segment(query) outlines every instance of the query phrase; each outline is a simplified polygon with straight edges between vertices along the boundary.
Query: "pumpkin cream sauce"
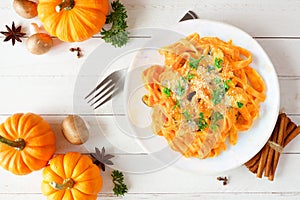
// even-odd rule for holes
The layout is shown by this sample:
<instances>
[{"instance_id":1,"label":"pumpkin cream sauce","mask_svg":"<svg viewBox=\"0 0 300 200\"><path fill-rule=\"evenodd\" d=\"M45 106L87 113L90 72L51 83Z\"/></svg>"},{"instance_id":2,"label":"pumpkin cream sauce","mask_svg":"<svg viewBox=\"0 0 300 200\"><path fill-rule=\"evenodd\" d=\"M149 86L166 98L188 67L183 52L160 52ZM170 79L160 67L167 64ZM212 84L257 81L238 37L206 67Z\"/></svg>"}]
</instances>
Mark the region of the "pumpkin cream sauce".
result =
<instances>
[{"instance_id":1,"label":"pumpkin cream sauce","mask_svg":"<svg viewBox=\"0 0 300 200\"><path fill-rule=\"evenodd\" d=\"M254 69L249 66L252 61L252 56L250 52L240 47L233 45L232 41L225 42L216 37L208 37L200 38L199 34L194 33L168 46L159 49L159 53L165 56L164 66L155 65L150 67L143 71L143 80L148 93L144 95L142 99L146 105L153 108L152 123L154 133L163 136L167 141L171 148L179 152L186 157L195 157L200 158L215 157L227 148L227 137L229 140L230 144L234 145L237 141L239 132L247 130L251 127L254 120L259 114L259 103L265 100L265 86L261 77Z\"/></svg>"}]
</instances>

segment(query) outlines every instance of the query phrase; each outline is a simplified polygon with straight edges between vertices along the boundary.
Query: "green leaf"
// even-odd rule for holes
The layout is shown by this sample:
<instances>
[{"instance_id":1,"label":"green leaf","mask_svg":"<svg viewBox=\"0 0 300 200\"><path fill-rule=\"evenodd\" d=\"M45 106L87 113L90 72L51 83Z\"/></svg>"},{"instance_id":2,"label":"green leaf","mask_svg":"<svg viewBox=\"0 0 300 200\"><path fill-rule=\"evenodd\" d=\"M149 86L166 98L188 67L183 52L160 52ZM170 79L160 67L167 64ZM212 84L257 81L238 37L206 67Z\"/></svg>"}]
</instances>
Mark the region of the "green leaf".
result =
<instances>
[{"instance_id":1,"label":"green leaf","mask_svg":"<svg viewBox=\"0 0 300 200\"><path fill-rule=\"evenodd\" d=\"M106 24L111 24L111 28L108 30L103 29L100 33L102 35L102 39L106 42L111 44L116 47L120 47L125 45L128 42L129 38L129 33L127 30L128 27L126 19L127 19L127 12L125 6L117 0L116 0L111 3L111 6L113 11L107 16L106 20Z\"/></svg>"},{"instance_id":2,"label":"green leaf","mask_svg":"<svg viewBox=\"0 0 300 200\"><path fill-rule=\"evenodd\" d=\"M230 87L228 84L229 83L232 81L229 79L228 80L224 81L224 87L225 91L228 91Z\"/></svg>"},{"instance_id":3,"label":"green leaf","mask_svg":"<svg viewBox=\"0 0 300 200\"><path fill-rule=\"evenodd\" d=\"M168 88L164 88L162 91L162 93L166 94L167 97L171 97L171 90Z\"/></svg>"},{"instance_id":4,"label":"green leaf","mask_svg":"<svg viewBox=\"0 0 300 200\"><path fill-rule=\"evenodd\" d=\"M219 112L217 112L213 111L211 118L211 120L213 124L217 123L219 120L223 119L223 115Z\"/></svg>"},{"instance_id":5,"label":"green leaf","mask_svg":"<svg viewBox=\"0 0 300 200\"><path fill-rule=\"evenodd\" d=\"M181 82L179 79L178 81L177 93L180 97L181 96L184 94L185 90L183 86L182 87Z\"/></svg>"},{"instance_id":6,"label":"green leaf","mask_svg":"<svg viewBox=\"0 0 300 200\"><path fill-rule=\"evenodd\" d=\"M215 84L217 84L221 83L221 79L218 77L217 76L214 80Z\"/></svg>"},{"instance_id":7,"label":"green leaf","mask_svg":"<svg viewBox=\"0 0 300 200\"><path fill-rule=\"evenodd\" d=\"M199 119L198 126L200 130L204 130L208 125L204 118L204 116L203 112L200 112L199 117Z\"/></svg>"},{"instance_id":8,"label":"green leaf","mask_svg":"<svg viewBox=\"0 0 300 200\"><path fill-rule=\"evenodd\" d=\"M215 58L215 63L214 64L216 67L220 69L221 68L223 67L221 65L223 61L222 59Z\"/></svg>"},{"instance_id":9,"label":"green leaf","mask_svg":"<svg viewBox=\"0 0 300 200\"><path fill-rule=\"evenodd\" d=\"M176 103L173 108L174 109L175 109L180 106L180 103L178 99L176 99Z\"/></svg>"},{"instance_id":10,"label":"green leaf","mask_svg":"<svg viewBox=\"0 0 300 200\"><path fill-rule=\"evenodd\" d=\"M185 79L188 80L192 79L196 76L193 74L192 74L188 73Z\"/></svg>"},{"instance_id":11,"label":"green leaf","mask_svg":"<svg viewBox=\"0 0 300 200\"><path fill-rule=\"evenodd\" d=\"M219 127L215 124L214 124L210 126L210 129L214 132L218 131L217 130L217 127Z\"/></svg>"},{"instance_id":12,"label":"green leaf","mask_svg":"<svg viewBox=\"0 0 300 200\"><path fill-rule=\"evenodd\" d=\"M223 115L219 112L216 112L214 110L211 116L211 125L210 127L212 131L213 129L213 132L216 132L218 126L217 122L222 119L223 119Z\"/></svg>"},{"instance_id":13,"label":"green leaf","mask_svg":"<svg viewBox=\"0 0 300 200\"><path fill-rule=\"evenodd\" d=\"M207 71L210 72L213 70L217 69L213 66L208 65L207 67Z\"/></svg>"},{"instance_id":14,"label":"green leaf","mask_svg":"<svg viewBox=\"0 0 300 200\"><path fill-rule=\"evenodd\" d=\"M124 183L124 177L123 173L117 170L113 170L111 174L112 180L114 184L114 188L113 189L114 195L119 196L119 195L123 195L124 197L124 194L128 192L128 188L127 187Z\"/></svg>"},{"instance_id":15,"label":"green leaf","mask_svg":"<svg viewBox=\"0 0 300 200\"><path fill-rule=\"evenodd\" d=\"M244 104L240 102L237 102L237 104L238 108L242 108Z\"/></svg>"},{"instance_id":16,"label":"green leaf","mask_svg":"<svg viewBox=\"0 0 300 200\"><path fill-rule=\"evenodd\" d=\"M225 94L225 90L221 87L217 87L219 88L214 89L212 95L211 99L212 99L213 104L216 105L220 103L221 103L222 99L223 99Z\"/></svg>"},{"instance_id":17,"label":"green leaf","mask_svg":"<svg viewBox=\"0 0 300 200\"><path fill-rule=\"evenodd\" d=\"M199 59L194 59L196 58L191 57L189 61L189 66L194 69L197 69L200 62L204 57L204 55L201 55Z\"/></svg>"},{"instance_id":18,"label":"green leaf","mask_svg":"<svg viewBox=\"0 0 300 200\"><path fill-rule=\"evenodd\" d=\"M190 121L191 120L191 116L186 109L182 114L184 115L187 121Z\"/></svg>"}]
</instances>

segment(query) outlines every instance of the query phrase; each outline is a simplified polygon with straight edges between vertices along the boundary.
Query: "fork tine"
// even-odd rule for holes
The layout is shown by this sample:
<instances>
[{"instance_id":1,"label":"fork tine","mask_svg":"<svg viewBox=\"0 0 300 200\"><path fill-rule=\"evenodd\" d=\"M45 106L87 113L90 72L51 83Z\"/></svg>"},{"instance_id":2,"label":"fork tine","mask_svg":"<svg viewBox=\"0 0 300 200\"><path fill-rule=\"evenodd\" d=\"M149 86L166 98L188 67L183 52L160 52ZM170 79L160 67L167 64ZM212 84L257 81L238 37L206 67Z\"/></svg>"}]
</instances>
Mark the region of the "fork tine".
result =
<instances>
[{"instance_id":1,"label":"fork tine","mask_svg":"<svg viewBox=\"0 0 300 200\"><path fill-rule=\"evenodd\" d=\"M113 85L107 85L111 87L107 87L107 91L103 94L102 93L106 90L102 90L95 96L100 96L98 95L102 94L99 98L94 101L91 105L92 106L96 103L100 101L101 101L101 99L108 95L108 94L113 93L115 87L114 83Z\"/></svg>"},{"instance_id":2,"label":"fork tine","mask_svg":"<svg viewBox=\"0 0 300 200\"><path fill-rule=\"evenodd\" d=\"M115 84L111 84L112 80L111 80L109 81L108 81L104 88L103 88L92 97L87 103L89 103L96 98L102 93L106 90L111 86ZM103 83L102 85L104 85Z\"/></svg>"},{"instance_id":3,"label":"fork tine","mask_svg":"<svg viewBox=\"0 0 300 200\"><path fill-rule=\"evenodd\" d=\"M119 90L120 92L120 88L119 87L113 91L108 97L107 95L107 98L103 100L100 104L95 107L94 106L94 110L95 110L99 107L101 106L108 101L115 95L116 95ZM109 92L105 93L107 94L102 95L101 99L102 98L105 97ZM97 102L99 102L98 100Z\"/></svg>"},{"instance_id":4,"label":"fork tine","mask_svg":"<svg viewBox=\"0 0 300 200\"><path fill-rule=\"evenodd\" d=\"M111 99L116 95L123 89L124 85L124 73L128 70L126 69L120 69L122 70L115 71L109 75L94 88L84 99L86 99L93 95L88 101L87 103L91 103L90 106L94 106L98 103L99 103L96 107L92 108L95 110L96 109Z\"/></svg>"},{"instance_id":5,"label":"fork tine","mask_svg":"<svg viewBox=\"0 0 300 200\"><path fill-rule=\"evenodd\" d=\"M109 81L111 81L111 79L109 76L107 77L96 86L85 98L86 99L90 96L101 87L106 83Z\"/></svg>"},{"instance_id":6,"label":"fork tine","mask_svg":"<svg viewBox=\"0 0 300 200\"><path fill-rule=\"evenodd\" d=\"M94 110L95 110L99 107L101 106L112 98L113 95L112 94L110 95L103 101L101 103L95 107L94 106Z\"/></svg>"}]
</instances>

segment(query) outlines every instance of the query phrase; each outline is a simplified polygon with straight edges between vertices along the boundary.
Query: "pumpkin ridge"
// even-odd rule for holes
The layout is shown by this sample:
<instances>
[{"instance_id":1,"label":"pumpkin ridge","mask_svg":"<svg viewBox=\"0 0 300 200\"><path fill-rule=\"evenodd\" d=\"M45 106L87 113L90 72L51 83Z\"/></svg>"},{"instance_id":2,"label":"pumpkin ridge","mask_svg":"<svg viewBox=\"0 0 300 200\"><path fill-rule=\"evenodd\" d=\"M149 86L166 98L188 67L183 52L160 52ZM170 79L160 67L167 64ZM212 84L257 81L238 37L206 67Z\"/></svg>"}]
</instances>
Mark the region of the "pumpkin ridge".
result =
<instances>
[{"instance_id":1,"label":"pumpkin ridge","mask_svg":"<svg viewBox=\"0 0 300 200\"><path fill-rule=\"evenodd\" d=\"M77 164L74 168L71 178L76 179L76 177L83 173L84 171L88 169L91 164L93 164L91 158L85 155L82 155L79 160ZM83 168L85 169L82 169Z\"/></svg>"},{"instance_id":2,"label":"pumpkin ridge","mask_svg":"<svg viewBox=\"0 0 300 200\"><path fill-rule=\"evenodd\" d=\"M97 18L95 17L98 16L98 12L96 16L96 14L86 13L87 12L84 12L88 10L84 10L80 8L77 8L75 13L72 16L76 19L74 20L79 20L81 24L83 24L89 28L91 32L91 27L95 28L98 26L96 26L91 22L95 20L96 19L91 19L91 15L93 18ZM88 19L86 18L89 17Z\"/></svg>"},{"instance_id":3,"label":"pumpkin ridge","mask_svg":"<svg viewBox=\"0 0 300 200\"><path fill-rule=\"evenodd\" d=\"M77 199L83 199L84 197L84 200L95 200L97 197L97 195L92 195L84 193L79 190L75 188L72 188L71 193L72 191L72 193L76 200Z\"/></svg>"},{"instance_id":4,"label":"pumpkin ridge","mask_svg":"<svg viewBox=\"0 0 300 200\"><path fill-rule=\"evenodd\" d=\"M31 171L39 170L44 167L47 163L48 162L44 160L38 159L32 156L31 154L27 154L27 153L23 151L21 152L20 152L22 160Z\"/></svg>"},{"instance_id":5,"label":"pumpkin ridge","mask_svg":"<svg viewBox=\"0 0 300 200\"><path fill-rule=\"evenodd\" d=\"M10 171L11 171L16 174L20 175L27 174L29 172L31 172L31 170L27 164L25 162L22 156L21 157L21 152L19 153L15 153L11 160L10 165ZM19 163L16 165L15 167L15 163Z\"/></svg>"},{"instance_id":6,"label":"pumpkin ridge","mask_svg":"<svg viewBox=\"0 0 300 200\"><path fill-rule=\"evenodd\" d=\"M96 178L98 179L93 179L88 181L76 182L75 183L74 188L78 189L80 191L90 195L94 195L98 194L102 187L102 179L100 178ZM88 185L89 187L86 186Z\"/></svg>"},{"instance_id":7,"label":"pumpkin ridge","mask_svg":"<svg viewBox=\"0 0 300 200\"><path fill-rule=\"evenodd\" d=\"M58 26L58 23L53 23L54 20L54 22L59 21L60 17L61 19L62 13L53 13L51 14L45 14L44 19L40 18L41 20L42 21L46 21L43 24L46 31L51 35L56 36L56 32L53 30L56 30Z\"/></svg>"},{"instance_id":8,"label":"pumpkin ridge","mask_svg":"<svg viewBox=\"0 0 300 200\"><path fill-rule=\"evenodd\" d=\"M14 139L10 139L12 140L16 140L15 139L19 138L19 136L18 131L13 131L15 130L11 127L11 123L12 123L10 119L10 118L6 120L3 124L3 128L5 129L5 133L7 133L4 135L8 135Z\"/></svg>"},{"instance_id":9,"label":"pumpkin ridge","mask_svg":"<svg viewBox=\"0 0 300 200\"><path fill-rule=\"evenodd\" d=\"M67 15L65 15L65 19L66 21L69 20L76 21L76 26L71 26L71 23L68 23L62 22L62 24L67 24L68 26L67 30L78 31L79 31L82 36L81 37L73 36L73 37L66 32L66 31L63 33L57 33L63 37L69 37L69 39L76 41L80 41L84 40L81 38L87 38L89 34L90 31L92 30L90 26L86 24L84 23L86 23L82 17L81 16L74 13L74 14L70 11L71 12ZM61 29L56 29L59 30Z\"/></svg>"},{"instance_id":10,"label":"pumpkin ridge","mask_svg":"<svg viewBox=\"0 0 300 200\"><path fill-rule=\"evenodd\" d=\"M14 152L9 149L8 148L5 152L1 152L0 154L2 158L1 162L2 161L1 163L0 163L3 168L8 169L9 169L9 167L10 163L14 156Z\"/></svg>"},{"instance_id":11,"label":"pumpkin ridge","mask_svg":"<svg viewBox=\"0 0 300 200\"><path fill-rule=\"evenodd\" d=\"M71 18L74 15L70 14L74 11L66 11L64 10L59 13L64 13L60 15L60 19L56 21L57 23L55 34L56 36L60 36L61 37L60 39L64 41L73 40L74 40L70 34L68 34L68 30L69 30L74 27L71 27L71 23L67 23ZM52 18L51 22L53 20ZM72 24L73 26L75 25L73 24Z\"/></svg>"},{"instance_id":12,"label":"pumpkin ridge","mask_svg":"<svg viewBox=\"0 0 300 200\"><path fill-rule=\"evenodd\" d=\"M34 147L45 146L55 145L55 138L56 140L54 133L51 131L46 131L48 132L44 132L44 133L34 137L34 136L28 138L28 137L23 138L26 140L26 146Z\"/></svg>"},{"instance_id":13,"label":"pumpkin ridge","mask_svg":"<svg viewBox=\"0 0 300 200\"><path fill-rule=\"evenodd\" d=\"M10 116L5 123L6 125L6 123L9 124L13 132L13 134L15 137L15 139L19 137L18 133L18 129L20 118L21 118L23 114L19 113L18 114L14 114L11 118Z\"/></svg>"},{"instance_id":14,"label":"pumpkin ridge","mask_svg":"<svg viewBox=\"0 0 300 200\"><path fill-rule=\"evenodd\" d=\"M74 16L76 16L77 19L80 19L81 22L91 30L88 31L92 32L97 33L101 31L101 29L105 23L105 19L104 21L105 15L101 12L100 12L96 14L88 14L90 13L95 13L91 11L93 11L95 9L88 9L84 10L80 8L77 8L76 13ZM101 23L102 24L101 26L97 25L95 25L94 21L98 21L100 25L100 20L102 20ZM89 11L90 11L89 13L86 12Z\"/></svg>"},{"instance_id":15,"label":"pumpkin ridge","mask_svg":"<svg viewBox=\"0 0 300 200\"><path fill-rule=\"evenodd\" d=\"M106 16L108 14L109 10L109 4L107 0L101 1L96 2L99 3L99 7L95 7L93 3L91 4L86 3L86 1L82 1L78 0L76 1L76 5L75 9L78 8L82 8L87 9L94 8L99 10Z\"/></svg>"},{"instance_id":16,"label":"pumpkin ridge","mask_svg":"<svg viewBox=\"0 0 300 200\"><path fill-rule=\"evenodd\" d=\"M46 132L50 132L50 131L52 132L50 125L45 121L42 121L36 125L26 132L24 132L20 133L20 137L21 137L26 140L30 140L30 138L34 138L40 136L42 136Z\"/></svg>"},{"instance_id":17,"label":"pumpkin ridge","mask_svg":"<svg viewBox=\"0 0 300 200\"><path fill-rule=\"evenodd\" d=\"M15 137L15 135L10 135L9 131L8 133L7 131L4 124L1 124L0 127L0 134L1 136L7 138L5 139L14 140L18 137Z\"/></svg>"},{"instance_id":18,"label":"pumpkin ridge","mask_svg":"<svg viewBox=\"0 0 300 200\"><path fill-rule=\"evenodd\" d=\"M74 170L74 169L77 165L81 157L81 153L71 152L69 153L64 156L63 162L64 170L65 168L65 173L66 177L71 178L73 179L72 174L72 173ZM71 162L72 163L72 167L69 163L67 162ZM67 172L66 173L66 168L69 171ZM76 158L73 157L76 156ZM69 158L70 157L72 158Z\"/></svg>"},{"instance_id":19,"label":"pumpkin ridge","mask_svg":"<svg viewBox=\"0 0 300 200\"><path fill-rule=\"evenodd\" d=\"M63 182L63 178L60 176L55 172L48 166L44 168L43 173L43 180L49 184L52 181L54 181L61 184ZM51 185L50 187L52 188Z\"/></svg>"},{"instance_id":20,"label":"pumpkin ridge","mask_svg":"<svg viewBox=\"0 0 300 200\"><path fill-rule=\"evenodd\" d=\"M65 200L63 199L70 200L74 200L73 196L71 196L72 194L70 190L71 189L62 190L64 191L64 194L62 199Z\"/></svg>"},{"instance_id":21,"label":"pumpkin ridge","mask_svg":"<svg viewBox=\"0 0 300 200\"><path fill-rule=\"evenodd\" d=\"M98 177L98 176L95 175L96 173L101 174L100 171L99 167L98 167L95 165L91 165L90 167L83 172L78 176L74 178L74 181L79 182L87 181L92 180ZM88 177L88 179L83 179L83 177ZM86 171L90 170L91 172L89 173ZM96 170L97 172L94 171ZM93 176L94 175L96 176Z\"/></svg>"},{"instance_id":22,"label":"pumpkin ridge","mask_svg":"<svg viewBox=\"0 0 300 200\"><path fill-rule=\"evenodd\" d=\"M47 195L49 200L63 199L64 195L65 195L65 191L63 190L56 190L55 192L49 195ZM61 196L58 196L59 195Z\"/></svg>"},{"instance_id":23,"label":"pumpkin ridge","mask_svg":"<svg viewBox=\"0 0 300 200\"><path fill-rule=\"evenodd\" d=\"M21 116L18 122L18 137L22 137L24 132L25 133L26 133L38 124L39 124L39 122L43 121L43 118L35 114L31 113L26 113ZM14 116L15 115L11 116L14 117Z\"/></svg>"},{"instance_id":24,"label":"pumpkin ridge","mask_svg":"<svg viewBox=\"0 0 300 200\"><path fill-rule=\"evenodd\" d=\"M72 190L76 190L81 193L88 196L92 196L94 194L85 193L87 192L82 191L74 186L72 189Z\"/></svg>"},{"instance_id":25,"label":"pumpkin ridge","mask_svg":"<svg viewBox=\"0 0 300 200\"><path fill-rule=\"evenodd\" d=\"M38 146L30 147L32 146L27 146L23 151L35 158L39 160L46 161L48 161L52 156L55 152L55 149L53 149L53 145L48 145L50 146L44 146L36 147ZM48 155L49 153L49 156L45 156L44 154L46 151Z\"/></svg>"},{"instance_id":26,"label":"pumpkin ridge","mask_svg":"<svg viewBox=\"0 0 300 200\"><path fill-rule=\"evenodd\" d=\"M89 12L93 12L97 13L97 15L101 14L105 16L108 14L106 14L99 8L92 8L84 6L80 6L79 8L76 8L76 10L80 10L84 11L85 10Z\"/></svg>"},{"instance_id":27,"label":"pumpkin ridge","mask_svg":"<svg viewBox=\"0 0 300 200\"><path fill-rule=\"evenodd\" d=\"M64 166L62 165L63 161L63 159L64 155L62 154L61 154L56 156L52 159L51 159L49 163L50 163L50 169L51 169L57 174L64 179L68 178L65 175Z\"/></svg>"}]
</instances>

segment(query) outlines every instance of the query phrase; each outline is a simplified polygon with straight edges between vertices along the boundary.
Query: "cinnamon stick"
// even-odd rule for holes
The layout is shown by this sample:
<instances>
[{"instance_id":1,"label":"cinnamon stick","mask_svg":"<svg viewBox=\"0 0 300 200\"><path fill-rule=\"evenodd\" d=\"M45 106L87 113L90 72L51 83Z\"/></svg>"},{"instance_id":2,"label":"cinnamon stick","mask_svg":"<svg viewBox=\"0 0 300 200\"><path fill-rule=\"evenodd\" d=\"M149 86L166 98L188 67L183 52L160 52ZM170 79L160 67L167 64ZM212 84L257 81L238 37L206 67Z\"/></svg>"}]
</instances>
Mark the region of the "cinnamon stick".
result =
<instances>
[{"instance_id":1,"label":"cinnamon stick","mask_svg":"<svg viewBox=\"0 0 300 200\"><path fill-rule=\"evenodd\" d=\"M264 176L267 177L270 175L273 163L273 159L274 151L275 151L272 147L271 149L270 147L269 152L267 159L266 167ZM277 137L279 129L280 122L279 117L276 123L275 127L270 138L270 141L276 141L277 139Z\"/></svg>"},{"instance_id":2,"label":"cinnamon stick","mask_svg":"<svg viewBox=\"0 0 300 200\"><path fill-rule=\"evenodd\" d=\"M245 165L249 168L253 166L258 163L258 162L260 158L261 152L258 152L255 156L245 163Z\"/></svg>"},{"instance_id":3,"label":"cinnamon stick","mask_svg":"<svg viewBox=\"0 0 300 200\"><path fill-rule=\"evenodd\" d=\"M288 136L296 127L297 129L297 126L294 122L290 121L287 126L287 132L286 130L287 134Z\"/></svg>"},{"instance_id":4,"label":"cinnamon stick","mask_svg":"<svg viewBox=\"0 0 300 200\"><path fill-rule=\"evenodd\" d=\"M262 175L265 168L265 165L266 163L269 150L269 148L270 148L268 144L267 144L263 147L262 151L261 156L260 158L258 167L256 177L261 178L262 178Z\"/></svg>"},{"instance_id":5,"label":"cinnamon stick","mask_svg":"<svg viewBox=\"0 0 300 200\"><path fill-rule=\"evenodd\" d=\"M256 173L258 168L259 161L261 156L261 151L259 152L251 159L246 163L245 164L249 170L253 173Z\"/></svg>"},{"instance_id":6,"label":"cinnamon stick","mask_svg":"<svg viewBox=\"0 0 300 200\"><path fill-rule=\"evenodd\" d=\"M276 142L276 144L277 144L282 147L284 144L284 138L286 134L286 128L289 120L284 113L280 121L280 125L278 135ZM272 168L272 171L268 177L268 179L272 181L274 179L275 173L278 163L280 155L280 153L279 151L275 151L274 156Z\"/></svg>"},{"instance_id":7,"label":"cinnamon stick","mask_svg":"<svg viewBox=\"0 0 300 200\"><path fill-rule=\"evenodd\" d=\"M300 126L298 126L298 127L294 129L291 133L287 134L286 138L285 139L283 147L284 145L284 147L297 136L300 132Z\"/></svg>"}]
</instances>

